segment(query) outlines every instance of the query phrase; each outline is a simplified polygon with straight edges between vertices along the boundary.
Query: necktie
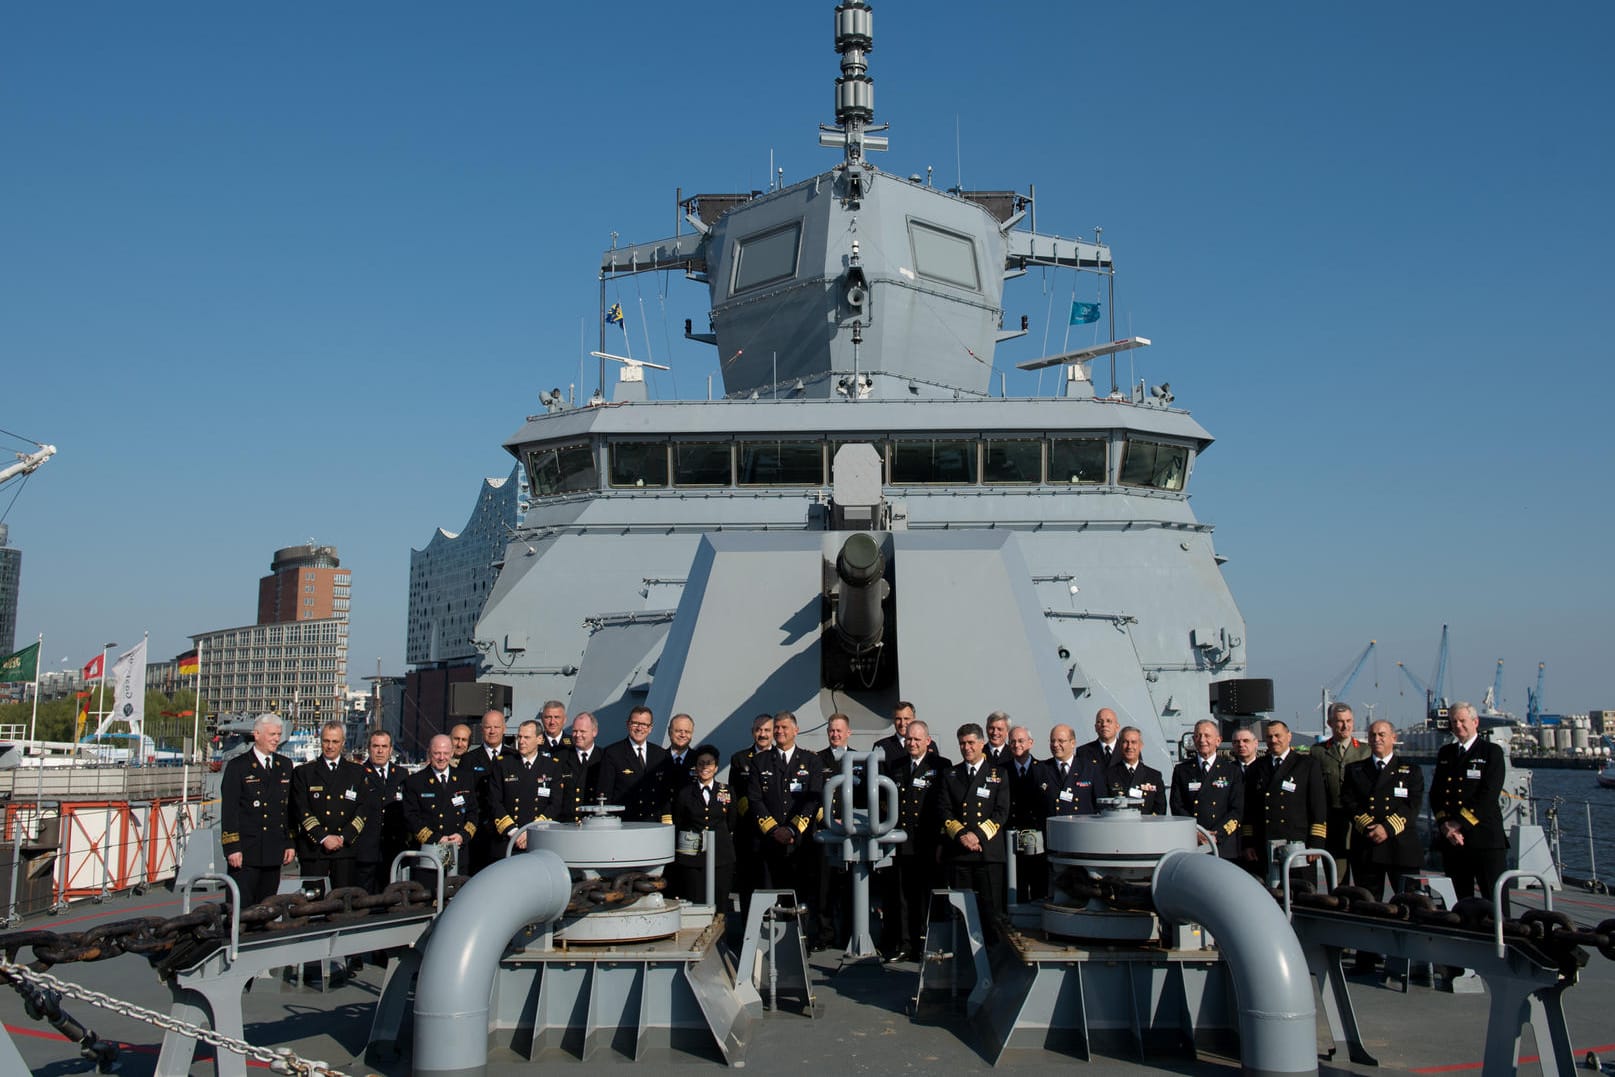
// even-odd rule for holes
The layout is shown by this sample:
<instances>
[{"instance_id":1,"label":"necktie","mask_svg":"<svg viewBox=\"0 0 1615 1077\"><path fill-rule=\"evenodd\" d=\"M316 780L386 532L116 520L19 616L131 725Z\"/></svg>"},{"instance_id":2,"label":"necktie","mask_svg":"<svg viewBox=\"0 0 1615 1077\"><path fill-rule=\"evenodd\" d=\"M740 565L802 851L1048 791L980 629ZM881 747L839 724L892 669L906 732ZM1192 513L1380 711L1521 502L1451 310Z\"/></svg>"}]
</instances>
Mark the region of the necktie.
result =
<instances>
[{"instance_id":1,"label":"necktie","mask_svg":"<svg viewBox=\"0 0 1615 1077\"><path fill-rule=\"evenodd\" d=\"M439 784L446 784L447 778L447 772L438 772L438 780Z\"/></svg>"},{"instance_id":2,"label":"necktie","mask_svg":"<svg viewBox=\"0 0 1615 1077\"><path fill-rule=\"evenodd\" d=\"M525 767L529 772L532 768L532 760L527 758L524 762Z\"/></svg>"},{"instance_id":3,"label":"necktie","mask_svg":"<svg viewBox=\"0 0 1615 1077\"><path fill-rule=\"evenodd\" d=\"M1376 767L1379 772L1383 772L1383 771L1387 762L1383 759L1376 758Z\"/></svg>"},{"instance_id":4,"label":"necktie","mask_svg":"<svg viewBox=\"0 0 1615 1077\"><path fill-rule=\"evenodd\" d=\"M1211 761L1202 759L1202 773L1208 775L1211 768Z\"/></svg>"},{"instance_id":5,"label":"necktie","mask_svg":"<svg viewBox=\"0 0 1615 1077\"><path fill-rule=\"evenodd\" d=\"M337 761L328 761L328 767L330 771L334 773L337 768Z\"/></svg>"},{"instance_id":6,"label":"necktie","mask_svg":"<svg viewBox=\"0 0 1615 1077\"><path fill-rule=\"evenodd\" d=\"M1060 777L1062 784L1068 779L1068 763L1062 760L1058 765Z\"/></svg>"},{"instance_id":7,"label":"necktie","mask_svg":"<svg viewBox=\"0 0 1615 1077\"><path fill-rule=\"evenodd\" d=\"M703 800L706 805L710 806L711 800L711 792L710 787L702 786L702 792Z\"/></svg>"},{"instance_id":8,"label":"necktie","mask_svg":"<svg viewBox=\"0 0 1615 1077\"><path fill-rule=\"evenodd\" d=\"M645 755L643 745L636 745L635 747L636 755L641 766L643 766L645 762Z\"/></svg>"},{"instance_id":9,"label":"necktie","mask_svg":"<svg viewBox=\"0 0 1615 1077\"><path fill-rule=\"evenodd\" d=\"M1111 757L1111 746L1106 745L1102 747L1102 754L1104 763L1107 765Z\"/></svg>"},{"instance_id":10,"label":"necktie","mask_svg":"<svg viewBox=\"0 0 1615 1077\"><path fill-rule=\"evenodd\" d=\"M968 769L970 779L973 781L975 779L977 772L977 765L971 765Z\"/></svg>"}]
</instances>

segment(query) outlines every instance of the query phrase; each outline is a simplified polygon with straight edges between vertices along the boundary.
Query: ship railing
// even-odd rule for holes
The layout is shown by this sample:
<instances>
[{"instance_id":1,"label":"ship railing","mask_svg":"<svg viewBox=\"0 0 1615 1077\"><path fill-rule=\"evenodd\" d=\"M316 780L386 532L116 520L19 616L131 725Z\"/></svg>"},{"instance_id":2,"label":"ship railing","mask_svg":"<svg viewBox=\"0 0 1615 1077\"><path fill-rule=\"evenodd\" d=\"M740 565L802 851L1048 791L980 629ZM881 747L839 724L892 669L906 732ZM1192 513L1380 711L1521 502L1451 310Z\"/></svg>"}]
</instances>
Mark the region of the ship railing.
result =
<instances>
[{"instance_id":1,"label":"ship railing","mask_svg":"<svg viewBox=\"0 0 1615 1077\"><path fill-rule=\"evenodd\" d=\"M215 805L201 799L199 794L124 798L76 791L72 798L26 797L5 802L0 836L0 887L4 887L5 900L0 919L12 925L28 915L59 912L77 898L101 902L114 895L142 893L149 887L175 878L189 836L201 828Z\"/></svg>"},{"instance_id":2,"label":"ship railing","mask_svg":"<svg viewBox=\"0 0 1615 1077\"><path fill-rule=\"evenodd\" d=\"M1610 886L1598 876L1597 834L1615 835L1615 804L1555 796L1530 798L1537 817L1542 820L1553 862L1563 883L1596 894L1610 894ZM1584 862L1576 855L1572 866L1566 863L1566 846L1578 854L1584 846L1586 855Z\"/></svg>"}]
</instances>

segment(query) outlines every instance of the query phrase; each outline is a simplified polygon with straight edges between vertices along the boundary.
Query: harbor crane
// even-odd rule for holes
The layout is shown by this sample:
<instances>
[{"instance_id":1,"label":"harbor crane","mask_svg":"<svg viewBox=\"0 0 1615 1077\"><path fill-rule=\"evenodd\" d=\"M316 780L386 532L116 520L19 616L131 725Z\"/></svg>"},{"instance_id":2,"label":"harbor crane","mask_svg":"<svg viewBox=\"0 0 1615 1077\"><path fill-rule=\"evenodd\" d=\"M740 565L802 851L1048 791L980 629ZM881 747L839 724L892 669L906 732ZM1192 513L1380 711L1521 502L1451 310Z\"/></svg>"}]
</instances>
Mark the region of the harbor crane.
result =
<instances>
[{"instance_id":1,"label":"harbor crane","mask_svg":"<svg viewBox=\"0 0 1615 1077\"><path fill-rule=\"evenodd\" d=\"M1376 641L1371 639L1346 672L1323 687L1320 708L1326 719L1331 703L1346 697L1363 670L1370 656L1376 648ZM1376 665L1375 683L1377 687L1378 678Z\"/></svg>"},{"instance_id":2,"label":"harbor crane","mask_svg":"<svg viewBox=\"0 0 1615 1077\"><path fill-rule=\"evenodd\" d=\"M1543 710L1543 696L1545 677L1545 662L1539 662L1536 685L1534 689L1528 689L1528 699L1526 720L1528 725L1539 727Z\"/></svg>"},{"instance_id":3,"label":"harbor crane","mask_svg":"<svg viewBox=\"0 0 1615 1077\"><path fill-rule=\"evenodd\" d=\"M1431 682L1427 684L1415 675L1400 661L1396 664L1407 679L1424 695L1426 702L1426 721L1432 728L1447 729L1449 701L1446 690L1447 673L1449 654L1449 625L1443 625L1436 667Z\"/></svg>"}]
</instances>

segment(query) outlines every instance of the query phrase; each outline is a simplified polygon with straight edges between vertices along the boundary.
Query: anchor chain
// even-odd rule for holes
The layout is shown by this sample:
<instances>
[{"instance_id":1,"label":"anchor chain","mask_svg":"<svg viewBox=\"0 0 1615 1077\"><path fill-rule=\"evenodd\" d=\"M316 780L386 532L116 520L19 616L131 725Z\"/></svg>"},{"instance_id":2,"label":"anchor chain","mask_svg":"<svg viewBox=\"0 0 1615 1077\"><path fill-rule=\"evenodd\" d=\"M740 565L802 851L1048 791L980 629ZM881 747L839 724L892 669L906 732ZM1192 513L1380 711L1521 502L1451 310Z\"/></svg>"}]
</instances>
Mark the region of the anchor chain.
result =
<instances>
[{"instance_id":1,"label":"anchor chain","mask_svg":"<svg viewBox=\"0 0 1615 1077\"><path fill-rule=\"evenodd\" d=\"M251 1044L67 981L45 972L39 972L0 956L0 972L15 983L20 982L38 991L48 991L85 1002L116 1014L145 1022L165 1031L175 1031L210 1045L268 1065L272 1072L310 1077L351 1077L322 1061L302 1058L289 1048L273 1049L257 1047Z\"/></svg>"}]
</instances>

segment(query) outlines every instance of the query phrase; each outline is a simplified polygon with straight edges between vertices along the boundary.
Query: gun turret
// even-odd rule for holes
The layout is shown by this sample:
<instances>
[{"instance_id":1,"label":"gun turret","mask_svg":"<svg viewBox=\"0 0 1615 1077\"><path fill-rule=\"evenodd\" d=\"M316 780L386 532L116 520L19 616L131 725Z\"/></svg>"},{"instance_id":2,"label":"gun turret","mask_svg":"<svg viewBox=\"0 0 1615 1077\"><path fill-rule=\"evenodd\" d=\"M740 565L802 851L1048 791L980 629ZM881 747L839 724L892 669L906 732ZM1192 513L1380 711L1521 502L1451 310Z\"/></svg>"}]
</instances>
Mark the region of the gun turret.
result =
<instances>
[{"instance_id":1,"label":"gun turret","mask_svg":"<svg viewBox=\"0 0 1615 1077\"><path fill-rule=\"evenodd\" d=\"M884 578L885 560L878 542L866 533L855 533L846 540L837 556L835 569L839 582L834 621L837 639L850 654L857 655L879 646L884 632L883 602L890 589Z\"/></svg>"}]
</instances>

